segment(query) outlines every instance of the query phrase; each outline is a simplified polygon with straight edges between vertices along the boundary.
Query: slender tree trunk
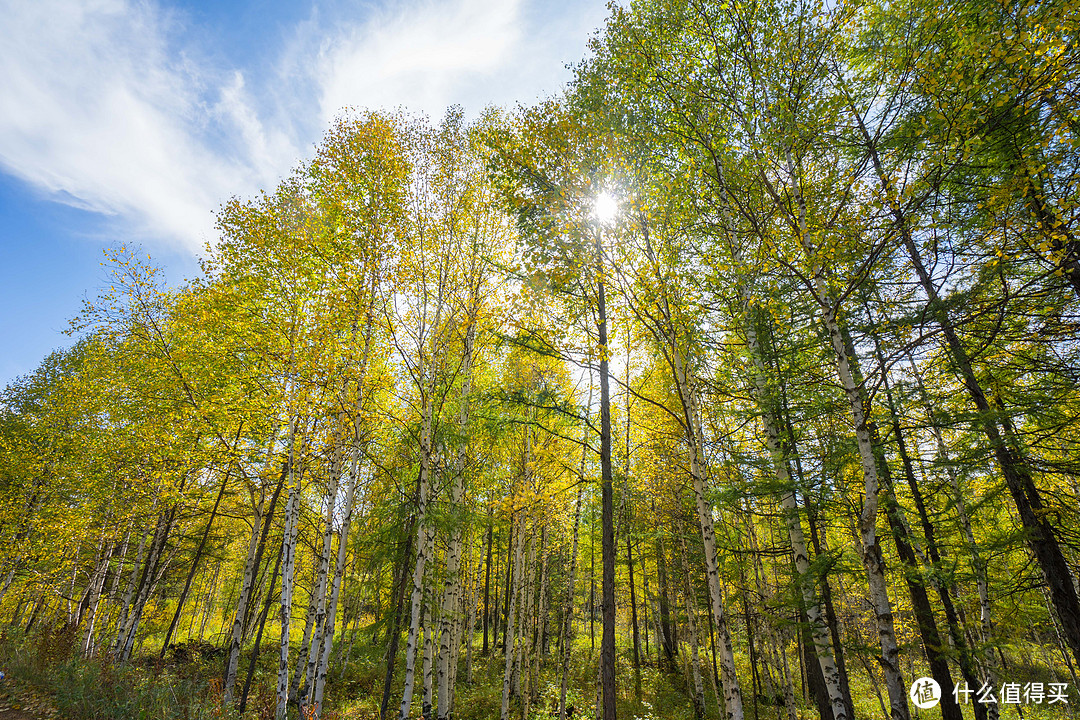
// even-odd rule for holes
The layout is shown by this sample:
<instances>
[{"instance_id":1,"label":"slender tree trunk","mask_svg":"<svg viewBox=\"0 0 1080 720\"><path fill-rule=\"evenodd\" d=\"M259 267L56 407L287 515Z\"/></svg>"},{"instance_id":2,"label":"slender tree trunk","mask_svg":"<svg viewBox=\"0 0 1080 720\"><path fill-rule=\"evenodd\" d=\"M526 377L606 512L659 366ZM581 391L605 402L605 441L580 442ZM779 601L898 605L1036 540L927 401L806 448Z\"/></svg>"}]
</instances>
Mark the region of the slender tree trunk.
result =
<instances>
[{"instance_id":1,"label":"slender tree trunk","mask_svg":"<svg viewBox=\"0 0 1080 720\"><path fill-rule=\"evenodd\" d=\"M537 548L538 541L534 524L530 538L528 559L526 566L526 575L524 587L525 608L521 616L520 649L517 662L519 669L519 698L522 704L522 719L527 720L531 706L533 684L532 659L538 654L534 652L540 620L537 610L536 586ZM540 541L541 551L547 527L542 525Z\"/></svg>"},{"instance_id":2,"label":"slender tree trunk","mask_svg":"<svg viewBox=\"0 0 1080 720\"><path fill-rule=\"evenodd\" d=\"M503 636L502 646L504 655L507 651L507 644L508 622L511 593L511 579L515 570L514 563L514 534L515 518L511 509L508 533L508 541L503 594L503 608L500 621L502 626Z\"/></svg>"},{"instance_id":3,"label":"slender tree trunk","mask_svg":"<svg viewBox=\"0 0 1080 720\"><path fill-rule=\"evenodd\" d=\"M293 419L290 425L288 441L289 455L288 464L288 482L289 490L286 508L283 541L283 547L281 603L281 630L277 685L277 699L276 714L277 720L286 720L289 700L289 668L290 634L296 560L296 544L299 527L302 474L297 468L296 428L297 420Z\"/></svg>"},{"instance_id":4,"label":"slender tree trunk","mask_svg":"<svg viewBox=\"0 0 1080 720\"><path fill-rule=\"evenodd\" d=\"M575 505L571 554L568 560L569 564L566 599L564 605L564 614L561 643L560 647L561 661L559 704L558 710L559 720L566 720L566 698L570 664L570 658L572 646L573 602L576 578L582 493L582 485L579 484Z\"/></svg>"},{"instance_id":5,"label":"slender tree trunk","mask_svg":"<svg viewBox=\"0 0 1080 720\"><path fill-rule=\"evenodd\" d=\"M666 561L662 538L657 534L656 543L658 585L659 623L660 636L659 645L662 652L662 665L666 665L669 672L674 666L674 661L677 651L670 615L669 598L670 593L666 569Z\"/></svg>"},{"instance_id":6,"label":"slender tree trunk","mask_svg":"<svg viewBox=\"0 0 1080 720\"><path fill-rule=\"evenodd\" d=\"M437 720L449 720L449 714L453 699L453 689L450 683L451 663L456 667L458 648L451 643L454 625L458 622L458 608L461 602L461 577L462 527L458 520L451 530L446 557L446 567L440 621L438 671L438 704L436 714ZM479 298L474 291L471 300L460 373L463 379L459 397L460 409L457 424L459 433L466 434L469 418L469 403L471 390L473 350ZM463 503L467 440L462 440L455 454L452 471L453 476L450 495L451 512L460 512Z\"/></svg>"},{"instance_id":7,"label":"slender tree trunk","mask_svg":"<svg viewBox=\"0 0 1080 720\"><path fill-rule=\"evenodd\" d=\"M424 573L429 551L430 536L427 517L432 467L432 399L429 393L424 401L424 405L420 444L421 466L418 478L418 516L416 548L416 559L414 567L410 605L410 625L406 648L405 682L400 712L400 720L408 720L414 691L416 660L418 649L423 591Z\"/></svg>"},{"instance_id":8,"label":"slender tree trunk","mask_svg":"<svg viewBox=\"0 0 1080 720\"><path fill-rule=\"evenodd\" d=\"M431 716L433 696L433 658L436 630L432 617L432 591L428 591L424 602L423 623L423 633L424 637L423 646L422 673L422 716L425 720L429 720Z\"/></svg>"},{"instance_id":9,"label":"slender tree trunk","mask_svg":"<svg viewBox=\"0 0 1080 720\"><path fill-rule=\"evenodd\" d=\"M711 507L705 496L704 442L691 374L687 364L687 352L681 345L667 296L662 294L656 308L658 320L654 319L648 324L661 345L680 399L682 414L679 420L685 434L697 517L705 551L706 575L710 598L710 607L721 642L721 679L724 692L726 712L729 720L743 720L744 711L725 614L716 553L715 532ZM657 278L663 288L662 274L651 244L647 226L643 228L647 254Z\"/></svg>"},{"instance_id":10,"label":"slender tree trunk","mask_svg":"<svg viewBox=\"0 0 1080 720\"><path fill-rule=\"evenodd\" d=\"M201 538L182 590L177 602L177 607L163 642L160 658L164 657L177 626L193 579L200 563L210 531L216 518L218 508L228 483L232 466L230 462L227 466L208 521ZM238 439L244 423L240 423L234 444Z\"/></svg>"},{"instance_id":11,"label":"slender tree trunk","mask_svg":"<svg viewBox=\"0 0 1080 720\"><path fill-rule=\"evenodd\" d=\"M823 280L819 276L817 289L819 301L826 304L823 319L837 365L838 373L850 408L864 479L864 499L858 525L862 558L868 581L870 602L873 606L882 654L879 659L885 676L892 720L909 720L907 690L899 664L899 648L896 638L895 625L885 577L885 564L876 530L880 478L860 389L854 380L835 309L828 299Z\"/></svg>"},{"instance_id":12,"label":"slender tree trunk","mask_svg":"<svg viewBox=\"0 0 1080 720\"><path fill-rule=\"evenodd\" d=\"M321 572L322 558L317 558L318 562L314 564L314 572L305 613L304 630L293 669L292 678L289 687L289 696L295 704L302 708L306 706L308 694L310 690L309 677L309 666L308 659L311 655L311 646L317 633L316 624L316 618L320 601L318 595L319 576ZM325 586L322 592L325 598Z\"/></svg>"},{"instance_id":13,"label":"slender tree trunk","mask_svg":"<svg viewBox=\"0 0 1080 720\"><path fill-rule=\"evenodd\" d=\"M334 567L334 574L330 592L330 599L320 645L316 645L319 655L313 674L312 705L315 717L321 716L325 685L332 650L337 610L343 582L348 550L348 539L355 508L356 489L359 478L359 447L354 447L352 462L346 489L343 521L338 537L337 555Z\"/></svg>"},{"instance_id":14,"label":"slender tree trunk","mask_svg":"<svg viewBox=\"0 0 1080 720\"><path fill-rule=\"evenodd\" d=\"M122 641L119 646L116 658L121 663L127 662L130 658L145 606L160 576L159 571L163 566L161 559L175 518L176 504L160 516L143 570L135 600L122 633Z\"/></svg>"},{"instance_id":15,"label":"slender tree trunk","mask_svg":"<svg viewBox=\"0 0 1080 720\"><path fill-rule=\"evenodd\" d=\"M970 689L980 685L976 678L970 655L949 590L941 579L941 573L945 572L935 535L914 470L900 422L898 411L889 382L880 348L876 346L878 361L883 370L882 383L891 420L892 430L908 488L911 493L919 516L930 564L929 579L942 603L954 652L964 680ZM945 647L934 648L933 639L938 635L936 625L927 600L926 606L922 608L923 619L919 622L929 660L932 653L938 657L938 672L948 672ZM942 688L943 718L960 717L960 709L952 690L951 676L948 688L935 676ZM905 562L909 563L910 582L923 586L925 595L925 584L919 571L916 557L911 553ZM890 501L894 506L901 534L908 534L907 524L889 481ZM976 720L988 720L987 705L979 701L977 692L972 698ZM917 620L921 617L916 606Z\"/></svg>"},{"instance_id":16,"label":"slender tree trunk","mask_svg":"<svg viewBox=\"0 0 1080 720\"><path fill-rule=\"evenodd\" d=\"M312 697L325 629L327 610L327 593L330 571L330 560L333 548L333 524L337 498L344 461L344 438L338 437L334 444L329 481L325 497L326 507L324 516L323 543L319 554L316 579L309 601L304 637L301 644L292 685L292 693L297 693L300 704L306 705ZM340 433L344 420L339 417L338 424Z\"/></svg>"},{"instance_id":17,"label":"slender tree trunk","mask_svg":"<svg viewBox=\"0 0 1080 720\"><path fill-rule=\"evenodd\" d=\"M980 607L980 626L982 643L989 643L993 637L993 626L989 596L987 572L987 566L973 532L966 506L966 495L961 488L959 478L951 460L937 421L936 413L923 384L918 368L912 359L911 368L923 401L931 432L935 439L938 450L939 459L943 462L950 485L961 528L971 559L971 564L976 583ZM986 677L992 686L997 687L996 667L993 654L989 651L983 664ZM997 720L998 710L996 703L986 706L988 720Z\"/></svg>"},{"instance_id":18,"label":"slender tree trunk","mask_svg":"<svg viewBox=\"0 0 1080 720\"><path fill-rule=\"evenodd\" d=\"M486 657L489 652L489 623L491 611L490 600L492 551L493 537L493 533L492 510L489 505L488 514L487 539L487 550L485 562L484 581L484 593L483 616L482 620L483 628L483 642L481 654Z\"/></svg>"},{"instance_id":19,"label":"slender tree trunk","mask_svg":"<svg viewBox=\"0 0 1080 720\"><path fill-rule=\"evenodd\" d=\"M276 504L289 473L289 463L287 459L283 464L277 483L264 513L257 507L242 578L239 597L233 621L232 633L229 646L223 684L223 697L226 704L232 703L243 637L244 620L255 583L255 579L269 533ZM278 432L274 430L267 455L266 465L268 469L273 461L273 447ZM261 533L259 527L260 519L262 523Z\"/></svg>"},{"instance_id":20,"label":"slender tree trunk","mask_svg":"<svg viewBox=\"0 0 1080 720\"><path fill-rule=\"evenodd\" d=\"M1025 460L1014 429L998 397L994 407L990 402L972 366L970 357L956 330L911 234L908 218L900 206L862 117L852 105L851 109L859 126L872 162L892 212L904 246L926 295L930 312L942 331L953 367L978 410L979 420L1017 509L1034 555L1041 569L1062 628L1062 632L1075 660L1080 664L1080 604L1072 574L1047 515L1042 496L1034 482L1030 466Z\"/></svg>"},{"instance_id":21,"label":"slender tree trunk","mask_svg":"<svg viewBox=\"0 0 1080 720\"><path fill-rule=\"evenodd\" d=\"M848 720L850 716L840 680L840 674L815 592L814 579L810 573L809 553L807 548L788 457L793 448L782 442L776 414L778 406L769 390L757 328L747 294L741 292L746 320L747 345L754 365L755 396L761 409L767 447L780 491L780 504L787 528L788 538L793 552L797 586L800 592L803 610L807 616L815 661L818 665L828 703L834 720Z\"/></svg>"},{"instance_id":22,"label":"slender tree trunk","mask_svg":"<svg viewBox=\"0 0 1080 720\"><path fill-rule=\"evenodd\" d=\"M219 560L210 579L209 587L206 598L204 601L205 608L200 623L198 635L199 641L205 637L205 627L213 608L217 592L221 569L223 561Z\"/></svg>"},{"instance_id":23,"label":"slender tree trunk","mask_svg":"<svg viewBox=\"0 0 1080 720\"><path fill-rule=\"evenodd\" d=\"M845 664L843 648L839 631L839 626L832 599L832 592L830 582L827 574L823 573L820 578L821 597L825 612L825 617L833 647L835 648L838 673L849 719L855 717L849 682ZM817 518L811 503L807 497L804 502L811 534L811 538L815 555L822 556L823 552L823 546L818 537Z\"/></svg>"},{"instance_id":24,"label":"slender tree trunk","mask_svg":"<svg viewBox=\"0 0 1080 720\"><path fill-rule=\"evenodd\" d=\"M513 634L516 626L516 607L519 601L519 592L523 546L523 537L526 521L526 512L522 508L518 513L518 525L517 532L512 534L515 538L515 542L511 550L513 554L513 567L512 598L510 592L507 593L508 614L504 637L504 672L500 716L501 720L509 720L509 707L514 655L515 638Z\"/></svg>"},{"instance_id":25,"label":"slender tree trunk","mask_svg":"<svg viewBox=\"0 0 1080 720\"><path fill-rule=\"evenodd\" d=\"M688 633L690 644L690 656L688 660L692 675L691 695L695 712L695 716L698 720L702 720L705 715L705 704L699 653L699 636L697 626L697 608L691 573L687 559L687 552L682 525L680 520L677 525L681 551L680 557L685 581L684 594L688 623Z\"/></svg>"},{"instance_id":26,"label":"slender tree trunk","mask_svg":"<svg viewBox=\"0 0 1080 720\"><path fill-rule=\"evenodd\" d=\"M402 548L397 564L399 571L397 582L394 592L393 609L393 618L389 625L388 636L389 643L387 651L387 668L384 684L383 694L380 706L380 720L385 720L389 711L389 704L391 687L396 661L396 657L400 642L400 624L408 576L409 560L412 550L413 536L413 522L411 518L404 530L406 540Z\"/></svg>"},{"instance_id":27,"label":"slender tree trunk","mask_svg":"<svg viewBox=\"0 0 1080 720\"><path fill-rule=\"evenodd\" d=\"M140 568L142 567L146 548L146 541L149 533L142 529L139 534L139 543L137 548L135 560L130 570L126 589L118 615L117 624L117 635L112 647L113 656L118 656L124 639L124 635L127 624L127 617L136 592ZM156 509L157 502L155 498L154 509Z\"/></svg>"},{"instance_id":28,"label":"slender tree trunk","mask_svg":"<svg viewBox=\"0 0 1080 720\"><path fill-rule=\"evenodd\" d=\"M598 281L597 311L600 360L601 417L600 454L602 482L602 606L603 622L600 659L603 720L616 720L615 629L616 618L615 597L615 552L611 446L611 420L610 413L607 323L600 236L598 232L596 240L596 257Z\"/></svg>"},{"instance_id":29,"label":"slender tree trunk","mask_svg":"<svg viewBox=\"0 0 1080 720\"><path fill-rule=\"evenodd\" d=\"M106 579L108 568L112 558L115 545L113 541L109 541L102 554L102 558L91 577L87 592L87 608L88 618L81 638L80 649L85 658L91 657L93 646L93 637L101 595Z\"/></svg>"},{"instance_id":30,"label":"slender tree trunk","mask_svg":"<svg viewBox=\"0 0 1080 720\"><path fill-rule=\"evenodd\" d=\"M549 598L548 585L550 556L548 542L548 528L546 523L542 526L541 543L541 571L538 602L539 608L537 619L536 637L534 643L531 700L535 701L539 695L540 675L542 661L546 654L545 639L547 635L549 608Z\"/></svg>"},{"instance_id":31,"label":"slender tree trunk","mask_svg":"<svg viewBox=\"0 0 1080 720\"><path fill-rule=\"evenodd\" d=\"M641 698L641 670L640 666L641 656L641 649L634 576L634 563L630 529L628 521L626 535L627 559L631 607L631 616L633 640L633 653L635 698L640 702ZM628 503L627 514L630 512Z\"/></svg>"},{"instance_id":32,"label":"slender tree trunk","mask_svg":"<svg viewBox=\"0 0 1080 720\"><path fill-rule=\"evenodd\" d=\"M428 545L430 540L424 516L427 510L427 489L425 485L418 513L419 517L416 546L417 544L416 558L412 576L410 608L410 625L406 645L406 667L405 682L400 713L401 720L408 720L410 713L415 681L416 659L419 648L424 571L427 559Z\"/></svg>"},{"instance_id":33,"label":"slender tree trunk","mask_svg":"<svg viewBox=\"0 0 1080 720\"><path fill-rule=\"evenodd\" d=\"M465 672L465 685L471 685L473 681L473 649L480 582L481 569L478 564L475 572L475 576L467 596L465 638L466 649ZM474 544L470 543L467 547L467 565L471 564ZM451 703L451 713L452 715L454 703ZM483 568L486 570L486 563Z\"/></svg>"},{"instance_id":34,"label":"slender tree trunk","mask_svg":"<svg viewBox=\"0 0 1080 720\"><path fill-rule=\"evenodd\" d=\"M705 496L705 472L702 455L703 441L695 397L683 359L677 349L673 353L674 367L683 404L691 477L698 523L702 536L705 553L706 577L710 594L712 612L720 640L720 667L726 712L729 720L743 720L744 714L741 691L736 673L733 650L723 605L724 601L720 583L712 509Z\"/></svg>"},{"instance_id":35,"label":"slender tree trunk","mask_svg":"<svg viewBox=\"0 0 1080 720\"><path fill-rule=\"evenodd\" d=\"M278 577L284 549L284 537L283 537L271 576L270 584L263 607L259 617L256 635L238 707L238 714L242 716L246 708L250 688L257 662L261 649L261 642L266 621L274 601L274 589Z\"/></svg>"}]
</instances>

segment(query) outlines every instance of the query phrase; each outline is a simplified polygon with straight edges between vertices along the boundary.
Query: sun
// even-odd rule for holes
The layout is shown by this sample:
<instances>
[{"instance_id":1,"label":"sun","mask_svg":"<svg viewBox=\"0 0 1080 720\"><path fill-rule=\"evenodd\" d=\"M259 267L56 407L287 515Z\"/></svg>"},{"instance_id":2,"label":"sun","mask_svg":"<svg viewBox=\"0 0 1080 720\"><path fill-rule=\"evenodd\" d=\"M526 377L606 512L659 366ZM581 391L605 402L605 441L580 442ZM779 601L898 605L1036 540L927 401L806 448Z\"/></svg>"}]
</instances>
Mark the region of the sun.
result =
<instances>
[{"instance_id":1,"label":"sun","mask_svg":"<svg viewBox=\"0 0 1080 720\"><path fill-rule=\"evenodd\" d=\"M611 223L618 214L619 206L617 200L607 191L603 191L597 197L594 203L593 210L593 217L602 224L606 225Z\"/></svg>"}]
</instances>

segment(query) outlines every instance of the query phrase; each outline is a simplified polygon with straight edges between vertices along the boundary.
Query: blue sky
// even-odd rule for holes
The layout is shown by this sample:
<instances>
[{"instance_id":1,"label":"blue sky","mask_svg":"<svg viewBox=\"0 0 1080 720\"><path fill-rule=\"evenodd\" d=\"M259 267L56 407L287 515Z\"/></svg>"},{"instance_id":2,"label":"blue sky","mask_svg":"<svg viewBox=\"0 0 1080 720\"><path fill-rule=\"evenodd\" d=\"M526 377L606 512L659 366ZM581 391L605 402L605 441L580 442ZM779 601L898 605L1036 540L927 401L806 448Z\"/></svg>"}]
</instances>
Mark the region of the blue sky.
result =
<instances>
[{"instance_id":1,"label":"blue sky","mask_svg":"<svg viewBox=\"0 0 1080 720\"><path fill-rule=\"evenodd\" d=\"M584 57L586 40L607 15L604 0L355 0L351 2L144 0L0 0L0 386L33 369L48 352L71 341L62 333L87 296L93 297L104 282L103 247L140 244L175 284L196 273L203 246L214 239L214 211L231 196L250 196L273 185L311 152L332 119L346 107L402 107L438 118L449 104L462 104L471 116L488 104L509 106L557 93L570 74L565 66Z\"/></svg>"}]
</instances>

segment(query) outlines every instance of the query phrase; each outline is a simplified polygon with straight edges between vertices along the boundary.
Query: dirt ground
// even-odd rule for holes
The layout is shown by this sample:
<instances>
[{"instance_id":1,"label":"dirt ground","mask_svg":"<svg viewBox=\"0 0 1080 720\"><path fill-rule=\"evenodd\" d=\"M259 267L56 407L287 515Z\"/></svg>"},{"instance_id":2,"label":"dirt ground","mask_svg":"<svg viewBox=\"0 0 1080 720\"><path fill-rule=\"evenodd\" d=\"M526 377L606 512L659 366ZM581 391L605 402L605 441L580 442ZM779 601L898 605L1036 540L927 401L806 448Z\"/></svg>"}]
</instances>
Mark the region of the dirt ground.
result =
<instances>
[{"instance_id":1,"label":"dirt ground","mask_svg":"<svg viewBox=\"0 0 1080 720\"><path fill-rule=\"evenodd\" d=\"M59 716L54 707L48 698L21 684L14 683L9 677L0 681L0 720L58 720Z\"/></svg>"}]
</instances>

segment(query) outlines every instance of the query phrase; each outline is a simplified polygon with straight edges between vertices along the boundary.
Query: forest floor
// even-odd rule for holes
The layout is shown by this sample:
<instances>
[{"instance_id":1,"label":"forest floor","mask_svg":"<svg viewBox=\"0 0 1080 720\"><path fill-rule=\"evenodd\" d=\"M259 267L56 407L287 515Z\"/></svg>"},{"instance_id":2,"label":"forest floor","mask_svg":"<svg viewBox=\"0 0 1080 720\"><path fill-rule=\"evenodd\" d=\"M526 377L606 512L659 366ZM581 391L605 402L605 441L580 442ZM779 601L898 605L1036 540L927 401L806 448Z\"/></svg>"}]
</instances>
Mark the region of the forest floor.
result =
<instances>
[{"instance_id":1,"label":"forest floor","mask_svg":"<svg viewBox=\"0 0 1080 720\"><path fill-rule=\"evenodd\" d=\"M50 696L34 688L12 679L4 678L0 683L0 720L53 720L60 717Z\"/></svg>"},{"instance_id":2,"label":"forest floor","mask_svg":"<svg viewBox=\"0 0 1080 720\"><path fill-rule=\"evenodd\" d=\"M198 648L215 650L208 642L188 642L183 653L175 652L163 661L151 647L124 666L101 659L83 660L72 657L62 635L44 632L28 638L9 638L0 632L0 670L8 676L0 682L0 720L237 720L240 714L221 705L220 654L191 652ZM619 680L618 717L622 720L694 720L694 710L686 694L685 668L663 673L652 662L641 665L641 698L634 698L632 664L628 652L620 652L616 661ZM363 647L345 651L349 661L332 674L328 688L327 720L373 720L377 716L386 671L381 646ZM496 652L488 656L474 653L472 683L461 669L454 717L460 720L488 720L499 717L504 663ZM584 636L572 651L567 704L576 707L575 717L592 717L596 688L595 654ZM276 643L266 643L261 651L244 720L271 720L275 715ZM1065 668L1050 668L1038 661L1050 659L1030 645L1011 648L1010 681L1065 682ZM1002 720L1054 720L1078 717L1080 707L1073 679L1068 705L1000 705ZM535 680L536 699L530 709L529 720L550 720L558 706L559 678L557 663L551 660ZM857 669L851 679L858 720L882 717L884 713L874 685ZM747 719L783 720L783 708L758 690L756 695L747 687ZM818 718L810 702L800 694L796 696L798 720ZM706 681L706 720L719 720L717 701ZM396 708L401 696L401 678L398 672L391 693ZM940 717L940 710L912 712L916 720ZM919 665L906 668L913 678L924 670ZM356 631L356 638L370 638L371 628ZM750 677L749 668L740 665L744 677ZM971 706L964 707L965 718L971 717Z\"/></svg>"}]
</instances>

